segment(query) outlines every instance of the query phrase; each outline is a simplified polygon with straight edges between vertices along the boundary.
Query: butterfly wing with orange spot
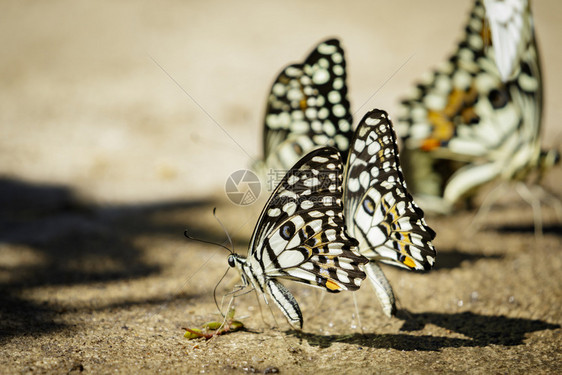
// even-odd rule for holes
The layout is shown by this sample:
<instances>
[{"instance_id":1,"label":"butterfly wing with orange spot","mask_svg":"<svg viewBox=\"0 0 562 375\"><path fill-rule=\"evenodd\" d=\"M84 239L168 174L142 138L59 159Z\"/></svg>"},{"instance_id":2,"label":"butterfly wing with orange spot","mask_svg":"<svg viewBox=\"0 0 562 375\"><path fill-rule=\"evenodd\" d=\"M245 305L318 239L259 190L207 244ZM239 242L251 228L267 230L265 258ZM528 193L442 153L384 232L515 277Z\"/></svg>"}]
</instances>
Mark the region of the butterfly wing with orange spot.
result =
<instances>
[{"instance_id":1,"label":"butterfly wing with orange spot","mask_svg":"<svg viewBox=\"0 0 562 375\"><path fill-rule=\"evenodd\" d=\"M427 270L431 268L435 260L435 249L432 244L435 234L425 223L423 211L416 205L406 187L399 161L396 137L390 120L385 111L373 110L366 115L360 123L351 145L346 174L344 202L346 202L344 214L349 231L360 243L360 252L372 261L378 261L410 269Z\"/></svg>"},{"instance_id":2,"label":"butterfly wing with orange spot","mask_svg":"<svg viewBox=\"0 0 562 375\"><path fill-rule=\"evenodd\" d=\"M477 191L480 186L497 178L514 179L536 168L540 145L538 141L541 125L542 101L542 87L540 67L532 23L532 17L527 0L476 0L465 28L466 33L455 52L433 72L427 80L416 85L414 93L402 101L401 111L397 124L397 131L402 140L401 157L408 186L424 208L437 212L446 213Z\"/></svg>"}]
</instances>

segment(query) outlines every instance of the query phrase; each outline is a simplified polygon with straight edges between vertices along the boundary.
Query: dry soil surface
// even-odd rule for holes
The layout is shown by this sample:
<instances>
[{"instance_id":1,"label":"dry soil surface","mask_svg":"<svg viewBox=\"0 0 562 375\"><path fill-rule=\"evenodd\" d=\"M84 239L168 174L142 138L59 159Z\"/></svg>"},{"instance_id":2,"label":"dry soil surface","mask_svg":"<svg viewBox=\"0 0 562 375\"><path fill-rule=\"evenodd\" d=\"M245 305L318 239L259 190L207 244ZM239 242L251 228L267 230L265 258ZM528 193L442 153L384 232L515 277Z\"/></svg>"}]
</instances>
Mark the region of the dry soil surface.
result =
<instances>
[{"instance_id":1,"label":"dry soil surface","mask_svg":"<svg viewBox=\"0 0 562 375\"><path fill-rule=\"evenodd\" d=\"M286 1L282 2L239 1L81 2L59 0L48 2L4 1L0 5L0 156L0 373L242 373L246 372L315 373L558 373L561 367L562 281L562 227L553 207L542 207L544 235L536 238L532 208L511 190L480 223L480 231L468 231L476 210L427 219L436 232L437 265L426 275L385 267L400 302L397 318L385 318L369 284L357 292L357 311L351 293L324 296L317 290L289 284L306 317L302 333L292 330L276 308L260 304L253 292L235 299L236 315L247 329L206 340L184 340L182 327L196 327L219 317L212 293L227 267L227 251L218 247L189 241L182 236L186 227L196 237L223 243L226 236L212 215L213 206L234 240L235 249L243 255L267 191L253 205L237 206L228 200L223 187L230 173L248 167L260 154L263 110L270 83L283 65L302 59L314 44L327 37L340 36L347 53L351 103L358 116L374 106L395 113L399 99L423 73L447 56L460 36L471 1L391 2ZM532 2L542 55L545 80L544 146L559 146L562 93L561 4L556 0ZM559 166L546 177L545 185L562 196L562 171ZM236 280L232 271L215 291L219 302Z\"/></svg>"}]
</instances>

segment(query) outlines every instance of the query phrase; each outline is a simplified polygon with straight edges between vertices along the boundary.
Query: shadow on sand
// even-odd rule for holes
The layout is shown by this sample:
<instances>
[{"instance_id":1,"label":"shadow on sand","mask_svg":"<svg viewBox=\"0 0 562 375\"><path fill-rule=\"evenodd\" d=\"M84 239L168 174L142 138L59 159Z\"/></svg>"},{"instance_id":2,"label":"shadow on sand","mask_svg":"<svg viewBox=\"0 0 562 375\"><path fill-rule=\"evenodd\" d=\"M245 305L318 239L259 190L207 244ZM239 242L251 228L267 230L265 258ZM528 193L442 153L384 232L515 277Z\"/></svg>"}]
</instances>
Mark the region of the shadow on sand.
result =
<instances>
[{"instance_id":1,"label":"shadow on sand","mask_svg":"<svg viewBox=\"0 0 562 375\"><path fill-rule=\"evenodd\" d=\"M45 303L39 304L23 297L23 292L30 288L45 286L66 286L95 283L97 287L103 288L104 282L142 278L162 272L157 264L148 264L143 257L143 250L135 246L135 237L141 235L167 235L182 238L185 225L154 220L155 216L177 212L190 212L200 208L212 210L213 203L209 200L183 201L166 202L146 205L118 205L101 207L85 204L76 199L72 191L66 187L53 185L35 185L13 180L0 178L0 267L0 343L14 336L39 335L62 329L73 329L55 322L61 307ZM195 221L189 225L199 237L213 238L214 233L209 233ZM132 302L138 304L162 303L148 300ZM123 301L124 305L131 302Z\"/></svg>"},{"instance_id":2,"label":"shadow on sand","mask_svg":"<svg viewBox=\"0 0 562 375\"><path fill-rule=\"evenodd\" d=\"M443 250L439 249L437 255L437 260L431 272L446 269L452 269L460 267L462 263L473 263L481 259L494 260L500 260L505 256L502 254L477 254L466 252L461 251L456 249L450 250Z\"/></svg>"},{"instance_id":3,"label":"shadow on sand","mask_svg":"<svg viewBox=\"0 0 562 375\"><path fill-rule=\"evenodd\" d=\"M535 228L532 224L530 225L504 225L497 227L493 227L488 230L496 230L497 232L505 234L522 233L535 234ZM544 235L549 235L562 236L562 224L549 224L543 226L542 230Z\"/></svg>"},{"instance_id":4,"label":"shadow on sand","mask_svg":"<svg viewBox=\"0 0 562 375\"><path fill-rule=\"evenodd\" d=\"M407 319L400 330L404 332L412 332L421 330L429 323L463 335L469 338L455 338L402 333L396 334L373 334L331 335L326 336L289 330L289 334L305 340L312 346L329 347L335 342L342 342L364 347L383 348L410 351L436 351L450 347L481 347L491 345L515 346L523 344L526 334L536 331L558 329L561 325L534 320L519 318L510 318L503 316L492 316L480 315L469 312L452 314L438 313L411 313L402 309L398 314L398 318Z\"/></svg>"}]
</instances>

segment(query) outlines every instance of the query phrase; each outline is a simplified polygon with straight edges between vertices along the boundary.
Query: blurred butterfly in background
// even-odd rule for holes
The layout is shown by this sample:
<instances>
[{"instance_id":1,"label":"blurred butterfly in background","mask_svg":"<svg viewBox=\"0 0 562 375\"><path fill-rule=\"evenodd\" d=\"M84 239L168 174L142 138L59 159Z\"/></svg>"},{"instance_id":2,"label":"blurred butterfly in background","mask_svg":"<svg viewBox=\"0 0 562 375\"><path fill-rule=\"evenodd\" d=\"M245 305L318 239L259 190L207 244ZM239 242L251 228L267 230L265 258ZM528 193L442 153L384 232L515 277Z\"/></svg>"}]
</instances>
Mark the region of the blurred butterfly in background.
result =
<instances>
[{"instance_id":1,"label":"blurred butterfly in background","mask_svg":"<svg viewBox=\"0 0 562 375\"><path fill-rule=\"evenodd\" d=\"M344 191L344 215L349 234L359 240L359 252L370 260L365 267L366 274L373 285L384 312L389 317L396 313L395 298L389 282L382 271L379 262L385 263L412 270L429 270L435 262L436 252L431 242L435 237L435 232L425 224L423 211L417 206L408 192L399 161L396 137L389 117L385 111L375 109L366 114L360 122L351 143L345 174Z\"/></svg>"},{"instance_id":2,"label":"blurred butterfly in background","mask_svg":"<svg viewBox=\"0 0 562 375\"><path fill-rule=\"evenodd\" d=\"M307 154L290 169L279 183L266 204L259 218L250 241L247 258L233 253L228 258L229 265L239 270L242 281L241 289L249 286L259 291L268 304L268 297L274 301L292 326L302 329L303 317L297 302L289 290L277 279L286 279L324 289L329 292L352 291L357 290L366 276L360 266L369 261L358 253L357 241L346 234L343 213L342 195L343 163L337 149L330 147L322 147Z\"/></svg>"},{"instance_id":3,"label":"blurred butterfly in background","mask_svg":"<svg viewBox=\"0 0 562 375\"><path fill-rule=\"evenodd\" d=\"M306 153L321 146L334 146L340 151L345 161L350 140L353 134L349 100L347 95L345 54L337 39L330 39L318 44L303 63L288 65L275 79L268 97L264 122L263 149L264 161L254 169L287 170Z\"/></svg>"},{"instance_id":4,"label":"blurred butterfly in background","mask_svg":"<svg viewBox=\"0 0 562 375\"><path fill-rule=\"evenodd\" d=\"M543 97L543 86L531 12L527 0L476 0L466 27L466 34L453 55L432 74L430 79L417 85L412 95L403 101L397 129L404 145L400 154L409 188L424 209L435 212L448 213L476 192L483 185L493 180L527 182L534 178L535 185L517 184L518 192L536 190L546 198L551 195L536 183L548 169L559 161L559 152L541 150L540 137ZM540 218L535 217L535 225L540 227Z\"/></svg>"}]
</instances>

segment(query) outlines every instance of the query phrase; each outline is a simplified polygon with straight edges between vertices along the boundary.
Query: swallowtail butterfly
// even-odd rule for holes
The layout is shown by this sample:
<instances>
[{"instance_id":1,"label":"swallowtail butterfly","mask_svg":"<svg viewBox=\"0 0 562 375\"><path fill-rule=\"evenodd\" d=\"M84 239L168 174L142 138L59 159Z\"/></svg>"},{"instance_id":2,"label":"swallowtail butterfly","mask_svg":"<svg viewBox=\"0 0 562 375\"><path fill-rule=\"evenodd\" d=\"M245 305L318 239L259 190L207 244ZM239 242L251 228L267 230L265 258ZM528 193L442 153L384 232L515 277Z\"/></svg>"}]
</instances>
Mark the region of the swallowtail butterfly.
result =
<instances>
[{"instance_id":1,"label":"swallowtail butterfly","mask_svg":"<svg viewBox=\"0 0 562 375\"><path fill-rule=\"evenodd\" d=\"M530 177L539 177L559 159L557 151L541 151L539 135L541 126L543 91L540 68L531 12L527 0L477 0L470 14L464 39L460 42L454 54L431 75L430 79L417 85L411 97L402 102L402 111L398 121L397 131L403 142L401 157L408 186L422 207L432 211L446 213L477 191L479 187L492 180L515 181L528 181Z\"/></svg>"},{"instance_id":2,"label":"swallowtail butterfly","mask_svg":"<svg viewBox=\"0 0 562 375\"><path fill-rule=\"evenodd\" d=\"M343 213L342 195L343 163L337 149L330 147L323 147L310 152L298 161L287 173L277 186L263 209L251 238L247 258L233 253L228 258L229 265L238 269L242 280L242 287L250 286L263 294L266 301L271 298L280 309L291 325L302 328L303 318L297 302L287 288L280 283L279 279L291 280L327 290L328 292L353 291L358 289L366 276L361 266L369 261L358 253L357 241L346 234Z\"/></svg>"}]
</instances>

